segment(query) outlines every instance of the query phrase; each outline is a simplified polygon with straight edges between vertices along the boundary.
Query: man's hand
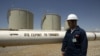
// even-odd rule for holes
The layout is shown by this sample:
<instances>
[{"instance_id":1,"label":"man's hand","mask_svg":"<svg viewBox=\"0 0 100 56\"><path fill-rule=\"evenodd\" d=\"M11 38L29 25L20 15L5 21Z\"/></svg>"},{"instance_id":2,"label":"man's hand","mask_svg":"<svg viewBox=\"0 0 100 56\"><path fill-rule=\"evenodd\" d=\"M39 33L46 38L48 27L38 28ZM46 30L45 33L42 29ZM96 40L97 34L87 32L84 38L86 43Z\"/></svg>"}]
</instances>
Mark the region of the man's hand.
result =
<instances>
[{"instance_id":1,"label":"man's hand","mask_svg":"<svg viewBox=\"0 0 100 56\"><path fill-rule=\"evenodd\" d=\"M62 56L64 56L65 52L62 52Z\"/></svg>"}]
</instances>

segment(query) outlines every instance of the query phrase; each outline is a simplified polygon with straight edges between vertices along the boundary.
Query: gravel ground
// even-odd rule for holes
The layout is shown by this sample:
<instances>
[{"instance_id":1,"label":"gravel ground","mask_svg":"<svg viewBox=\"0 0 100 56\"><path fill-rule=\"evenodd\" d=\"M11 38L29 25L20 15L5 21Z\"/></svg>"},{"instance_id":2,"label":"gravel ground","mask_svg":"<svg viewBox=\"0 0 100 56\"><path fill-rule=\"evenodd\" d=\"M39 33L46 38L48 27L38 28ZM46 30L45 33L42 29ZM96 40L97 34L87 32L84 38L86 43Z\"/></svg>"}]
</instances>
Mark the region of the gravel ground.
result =
<instances>
[{"instance_id":1,"label":"gravel ground","mask_svg":"<svg viewBox=\"0 0 100 56\"><path fill-rule=\"evenodd\" d=\"M6 47L4 48L0 47L0 56L61 56L61 50L60 52L61 47L61 43L56 43L58 44L49 44L35 45L21 46L16 46ZM100 56L100 41L89 41L88 52L87 56Z\"/></svg>"}]
</instances>

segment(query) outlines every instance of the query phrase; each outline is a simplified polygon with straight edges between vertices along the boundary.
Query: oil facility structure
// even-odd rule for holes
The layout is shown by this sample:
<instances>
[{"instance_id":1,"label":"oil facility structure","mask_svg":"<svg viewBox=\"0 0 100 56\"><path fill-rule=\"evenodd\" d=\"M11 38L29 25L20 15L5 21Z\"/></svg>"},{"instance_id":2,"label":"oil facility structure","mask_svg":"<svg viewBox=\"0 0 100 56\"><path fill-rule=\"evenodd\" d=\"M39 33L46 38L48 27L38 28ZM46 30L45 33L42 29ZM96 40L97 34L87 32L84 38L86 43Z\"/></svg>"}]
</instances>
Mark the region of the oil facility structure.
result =
<instances>
[{"instance_id":1,"label":"oil facility structure","mask_svg":"<svg viewBox=\"0 0 100 56\"><path fill-rule=\"evenodd\" d=\"M10 29L33 29L33 13L30 12L26 10L20 9L10 9L8 12L8 18L7 18L9 26L7 27Z\"/></svg>"},{"instance_id":2,"label":"oil facility structure","mask_svg":"<svg viewBox=\"0 0 100 56\"><path fill-rule=\"evenodd\" d=\"M57 14L47 14L45 15L44 15L42 20L41 27L42 30L61 30L61 16L60 16Z\"/></svg>"}]
</instances>

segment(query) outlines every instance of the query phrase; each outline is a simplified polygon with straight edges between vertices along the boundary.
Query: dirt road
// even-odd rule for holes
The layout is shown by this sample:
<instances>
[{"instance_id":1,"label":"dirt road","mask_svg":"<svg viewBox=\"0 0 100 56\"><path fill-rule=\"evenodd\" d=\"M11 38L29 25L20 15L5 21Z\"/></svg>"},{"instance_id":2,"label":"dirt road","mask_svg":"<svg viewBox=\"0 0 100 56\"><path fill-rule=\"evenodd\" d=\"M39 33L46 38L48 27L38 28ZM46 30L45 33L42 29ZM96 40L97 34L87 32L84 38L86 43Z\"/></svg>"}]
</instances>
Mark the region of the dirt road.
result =
<instances>
[{"instance_id":1,"label":"dirt road","mask_svg":"<svg viewBox=\"0 0 100 56\"><path fill-rule=\"evenodd\" d=\"M16 46L8 47L4 48L0 47L0 56L61 56L61 50L60 52L61 47L61 43L56 43L58 44L50 44L36 45L22 46ZM88 54L86 55L91 56L100 56L100 41L89 41L88 52Z\"/></svg>"}]
</instances>

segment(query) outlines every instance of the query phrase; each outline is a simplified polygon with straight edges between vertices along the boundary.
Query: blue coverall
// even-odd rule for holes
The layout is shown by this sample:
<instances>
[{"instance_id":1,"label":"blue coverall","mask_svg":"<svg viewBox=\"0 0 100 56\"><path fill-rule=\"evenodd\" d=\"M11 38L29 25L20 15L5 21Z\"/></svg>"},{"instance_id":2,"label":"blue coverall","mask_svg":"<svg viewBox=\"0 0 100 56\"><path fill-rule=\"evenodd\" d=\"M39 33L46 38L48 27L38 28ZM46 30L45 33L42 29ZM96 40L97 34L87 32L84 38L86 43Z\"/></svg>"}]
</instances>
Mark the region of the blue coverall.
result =
<instances>
[{"instance_id":1,"label":"blue coverall","mask_svg":"<svg viewBox=\"0 0 100 56\"><path fill-rule=\"evenodd\" d=\"M69 28L67 31L63 40L62 45L62 49L61 47L62 52L66 52L64 54L64 56L87 56L88 40L86 34L86 32L78 26L77 26L73 32L71 34L71 30Z\"/></svg>"}]
</instances>

